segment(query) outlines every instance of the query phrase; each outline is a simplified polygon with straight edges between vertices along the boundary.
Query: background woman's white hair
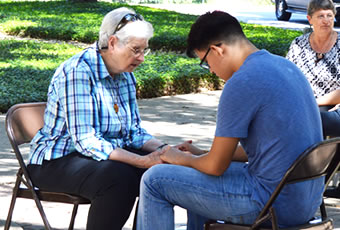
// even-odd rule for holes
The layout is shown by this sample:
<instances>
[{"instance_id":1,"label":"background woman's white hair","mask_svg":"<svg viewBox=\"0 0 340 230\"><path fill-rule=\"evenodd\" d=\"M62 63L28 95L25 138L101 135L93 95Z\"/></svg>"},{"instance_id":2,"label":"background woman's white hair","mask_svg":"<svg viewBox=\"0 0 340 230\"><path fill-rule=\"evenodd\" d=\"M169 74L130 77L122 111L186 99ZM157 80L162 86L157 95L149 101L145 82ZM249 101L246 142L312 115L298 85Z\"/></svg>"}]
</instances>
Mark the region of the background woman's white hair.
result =
<instances>
[{"instance_id":1,"label":"background woman's white hair","mask_svg":"<svg viewBox=\"0 0 340 230\"><path fill-rule=\"evenodd\" d=\"M124 7L113 10L106 15L105 16L102 22L99 34L99 38L98 43L99 49L103 48L108 46L109 37L113 34L118 24L125 15L131 13L135 14L134 10ZM140 38L144 38L148 40L153 36L153 27L149 22L136 20L138 21L131 22L127 24L114 34L118 37L119 41L125 44L131 37Z\"/></svg>"}]
</instances>

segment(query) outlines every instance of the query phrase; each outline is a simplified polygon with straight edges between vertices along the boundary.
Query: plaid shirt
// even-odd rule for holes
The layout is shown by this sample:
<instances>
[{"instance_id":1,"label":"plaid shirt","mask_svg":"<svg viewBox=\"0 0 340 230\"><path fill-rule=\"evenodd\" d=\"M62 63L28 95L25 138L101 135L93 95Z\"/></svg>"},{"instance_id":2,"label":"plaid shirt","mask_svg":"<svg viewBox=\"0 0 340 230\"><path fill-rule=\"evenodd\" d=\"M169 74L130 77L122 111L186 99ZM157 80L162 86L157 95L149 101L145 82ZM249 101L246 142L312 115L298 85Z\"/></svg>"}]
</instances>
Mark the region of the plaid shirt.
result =
<instances>
[{"instance_id":1,"label":"plaid shirt","mask_svg":"<svg viewBox=\"0 0 340 230\"><path fill-rule=\"evenodd\" d=\"M47 107L45 111L43 128L36 134L31 143L31 151L29 161L30 164L42 164L43 160L49 160L59 158L67 155L75 151L99 161L108 159L111 152L118 147L122 148L126 146L139 149L143 146L146 141L150 140L153 137L140 127L140 117L137 104L135 87L136 81L133 73L122 73L113 77L110 76L101 56L98 49L98 45L95 44L74 56L62 64L56 71L51 81L48 91L48 98ZM118 112L115 111L114 104L118 104Z\"/></svg>"}]
</instances>

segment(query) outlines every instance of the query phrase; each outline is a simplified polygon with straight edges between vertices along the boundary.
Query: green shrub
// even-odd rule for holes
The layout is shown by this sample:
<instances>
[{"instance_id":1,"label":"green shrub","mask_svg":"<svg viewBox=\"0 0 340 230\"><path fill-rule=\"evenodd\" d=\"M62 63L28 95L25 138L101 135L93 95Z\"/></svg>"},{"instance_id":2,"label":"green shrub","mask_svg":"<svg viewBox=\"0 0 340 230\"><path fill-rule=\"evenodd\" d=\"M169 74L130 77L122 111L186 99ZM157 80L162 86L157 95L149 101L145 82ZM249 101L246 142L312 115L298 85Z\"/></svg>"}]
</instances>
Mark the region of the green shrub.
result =
<instances>
[{"instance_id":1,"label":"green shrub","mask_svg":"<svg viewBox=\"0 0 340 230\"><path fill-rule=\"evenodd\" d=\"M64 43L52 43L27 40L0 40L0 112L6 112L11 105L24 102L46 101L47 97L47 92L50 80L53 75L56 68L64 61L83 49L80 47ZM182 93L198 92L201 87L213 89L221 88L222 83L217 77L202 69L198 65L199 61L196 59L190 59L184 56L173 53L163 53L157 52L146 56L145 61L134 71L137 81L137 94L138 98L145 98Z\"/></svg>"}]
</instances>

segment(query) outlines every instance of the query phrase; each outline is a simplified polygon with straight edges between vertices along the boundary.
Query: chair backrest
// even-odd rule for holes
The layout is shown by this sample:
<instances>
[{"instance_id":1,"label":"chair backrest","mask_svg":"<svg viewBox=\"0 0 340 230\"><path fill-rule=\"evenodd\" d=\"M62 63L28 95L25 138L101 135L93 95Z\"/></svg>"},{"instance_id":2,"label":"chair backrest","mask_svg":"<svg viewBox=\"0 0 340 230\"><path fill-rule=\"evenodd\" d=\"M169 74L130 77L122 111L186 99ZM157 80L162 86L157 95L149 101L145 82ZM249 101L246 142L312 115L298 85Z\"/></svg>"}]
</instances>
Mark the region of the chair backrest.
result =
<instances>
[{"instance_id":1,"label":"chair backrest","mask_svg":"<svg viewBox=\"0 0 340 230\"><path fill-rule=\"evenodd\" d=\"M44 121L44 113L46 106L46 102L39 102L37 103L29 103L17 104L11 107L8 111L6 117L6 126L9 137L11 139L18 145L25 143L29 143L35 135L39 129L43 127Z\"/></svg>"},{"instance_id":2,"label":"chair backrest","mask_svg":"<svg viewBox=\"0 0 340 230\"><path fill-rule=\"evenodd\" d=\"M287 171L285 176L282 180L286 180L286 183L294 183L300 181L321 177L326 175L331 170L330 166L332 161L336 155L340 142L340 138L329 139L325 140L310 147L302 153L294 163Z\"/></svg>"},{"instance_id":3,"label":"chair backrest","mask_svg":"<svg viewBox=\"0 0 340 230\"><path fill-rule=\"evenodd\" d=\"M339 146L340 142L340 137L325 140L313 145L305 150L295 161L291 166L286 172L283 178L272 194L270 198L261 212L255 222L259 221L263 217L268 213L272 205L283 188L286 184L299 182L316 178L326 176L326 180L325 189L328 184L331 178L335 173L339 167L340 157L340 150ZM257 226L260 223L256 223Z\"/></svg>"},{"instance_id":4,"label":"chair backrest","mask_svg":"<svg viewBox=\"0 0 340 230\"><path fill-rule=\"evenodd\" d=\"M17 104L11 107L8 111L6 115L6 129L8 137L14 151L19 162L20 166L24 171L27 176L24 162L19 148L20 144L29 143L38 131L39 129L43 127L44 121L44 113L46 106L46 102L38 102L36 103L27 103Z\"/></svg>"}]
</instances>

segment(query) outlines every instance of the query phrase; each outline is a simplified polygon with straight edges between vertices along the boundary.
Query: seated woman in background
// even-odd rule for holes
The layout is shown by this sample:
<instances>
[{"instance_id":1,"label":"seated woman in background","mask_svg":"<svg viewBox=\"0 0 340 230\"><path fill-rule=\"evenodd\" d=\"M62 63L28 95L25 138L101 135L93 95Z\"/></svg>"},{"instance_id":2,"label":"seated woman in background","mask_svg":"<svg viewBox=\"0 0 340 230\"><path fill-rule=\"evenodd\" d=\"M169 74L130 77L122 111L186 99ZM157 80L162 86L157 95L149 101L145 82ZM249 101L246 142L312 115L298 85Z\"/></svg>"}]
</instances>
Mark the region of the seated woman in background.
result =
<instances>
[{"instance_id":1,"label":"seated woman in background","mask_svg":"<svg viewBox=\"0 0 340 230\"><path fill-rule=\"evenodd\" d=\"M295 39L292 43L287 54L287 58L297 65L307 78L310 83L319 106L320 106L323 129L323 136L340 136L340 113L336 105L340 103L340 64L339 66L340 50L339 35L334 29L334 20L336 11L332 0L311 0L308 7L307 18L313 30L312 32L303 35Z\"/></svg>"}]
</instances>

